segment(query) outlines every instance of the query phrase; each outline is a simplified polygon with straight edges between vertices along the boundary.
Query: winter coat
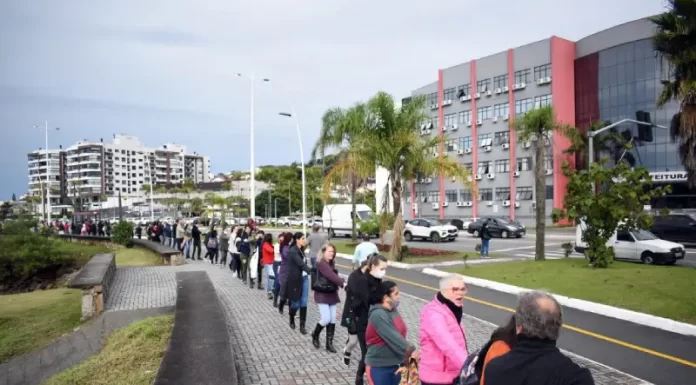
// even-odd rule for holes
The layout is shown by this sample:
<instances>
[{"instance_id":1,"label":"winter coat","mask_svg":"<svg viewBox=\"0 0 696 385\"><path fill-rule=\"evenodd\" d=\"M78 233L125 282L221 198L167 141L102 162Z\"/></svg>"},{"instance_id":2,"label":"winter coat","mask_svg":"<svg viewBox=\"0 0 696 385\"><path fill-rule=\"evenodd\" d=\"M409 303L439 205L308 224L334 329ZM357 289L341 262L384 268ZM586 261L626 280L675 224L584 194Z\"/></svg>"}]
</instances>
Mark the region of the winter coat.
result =
<instances>
[{"instance_id":1,"label":"winter coat","mask_svg":"<svg viewBox=\"0 0 696 385\"><path fill-rule=\"evenodd\" d=\"M279 283L284 286L287 282L287 278L288 274L287 269L289 263L288 260L288 256L289 246L282 246L280 251L281 255L281 262L279 270Z\"/></svg>"},{"instance_id":2,"label":"winter coat","mask_svg":"<svg viewBox=\"0 0 696 385\"><path fill-rule=\"evenodd\" d=\"M303 251L295 245L293 245L288 249L287 267L282 269L287 271L285 298L291 301L298 301L301 299L303 287L303 272L309 274L312 268L306 264L306 257Z\"/></svg>"},{"instance_id":3,"label":"winter coat","mask_svg":"<svg viewBox=\"0 0 696 385\"><path fill-rule=\"evenodd\" d=\"M340 303L340 300L338 292L339 288L343 287L345 282L337 273L335 269L335 265L332 260L331 263L322 260L321 262L317 263L317 274L320 274L329 281L333 283L337 286L337 290L330 293L314 292L314 299L315 303L333 305Z\"/></svg>"},{"instance_id":4,"label":"winter coat","mask_svg":"<svg viewBox=\"0 0 696 385\"><path fill-rule=\"evenodd\" d=\"M346 288L346 300L342 314L342 318L350 315L352 309L352 318L349 320L343 319L342 325L347 328L350 321L354 323L356 332L365 332L367 328L370 304L378 301L378 291L381 280L374 277L368 273L364 273L359 269L355 269L349 276Z\"/></svg>"},{"instance_id":5,"label":"winter coat","mask_svg":"<svg viewBox=\"0 0 696 385\"><path fill-rule=\"evenodd\" d=\"M274 247L273 245L268 243L269 242L264 242L261 249L262 253L262 263L264 266L267 265L272 265L274 260Z\"/></svg>"},{"instance_id":6,"label":"winter coat","mask_svg":"<svg viewBox=\"0 0 696 385\"><path fill-rule=\"evenodd\" d=\"M420 336L421 358L419 365L419 376L423 382L435 384L452 384L454 378L458 376L468 355L465 333L464 329L448 306L435 297L432 301L424 306L420 314Z\"/></svg>"}]
</instances>

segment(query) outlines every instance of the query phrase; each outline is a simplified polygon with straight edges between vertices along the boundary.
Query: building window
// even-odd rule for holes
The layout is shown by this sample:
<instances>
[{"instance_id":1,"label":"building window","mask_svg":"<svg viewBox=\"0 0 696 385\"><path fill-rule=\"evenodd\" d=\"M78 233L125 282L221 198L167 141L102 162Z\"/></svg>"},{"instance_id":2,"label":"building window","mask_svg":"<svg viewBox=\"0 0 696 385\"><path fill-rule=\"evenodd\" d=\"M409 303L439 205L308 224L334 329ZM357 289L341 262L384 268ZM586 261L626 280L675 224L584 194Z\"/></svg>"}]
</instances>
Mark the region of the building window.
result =
<instances>
[{"instance_id":1,"label":"building window","mask_svg":"<svg viewBox=\"0 0 696 385\"><path fill-rule=\"evenodd\" d=\"M452 139L449 139L444 142L444 150L447 152L454 151L456 150L457 140L456 138Z\"/></svg>"},{"instance_id":2,"label":"building window","mask_svg":"<svg viewBox=\"0 0 696 385\"><path fill-rule=\"evenodd\" d=\"M403 194L403 196L406 202L410 202L411 195L410 190L406 189L403 190L405 190Z\"/></svg>"},{"instance_id":3,"label":"building window","mask_svg":"<svg viewBox=\"0 0 696 385\"><path fill-rule=\"evenodd\" d=\"M430 123L434 129L439 129L439 120L437 116L430 118Z\"/></svg>"},{"instance_id":4,"label":"building window","mask_svg":"<svg viewBox=\"0 0 696 385\"><path fill-rule=\"evenodd\" d=\"M468 84L461 85L457 87L457 96L461 98L461 97L470 95L471 93L471 85L470 83Z\"/></svg>"},{"instance_id":5,"label":"building window","mask_svg":"<svg viewBox=\"0 0 696 385\"><path fill-rule=\"evenodd\" d=\"M548 107L552 106L552 96L553 95L549 94L548 95L536 96L534 99L535 108Z\"/></svg>"},{"instance_id":6,"label":"building window","mask_svg":"<svg viewBox=\"0 0 696 385\"><path fill-rule=\"evenodd\" d=\"M524 83L529 83L531 79L530 80L531 74L531 70L529 69L523 69L525 70L516 71L515 74L515 84Z\"/></svg>"},{"instance_id":7,"label":"building window","mask_svg":"<svg viewBox=\"0 0 696 385\"><path fill-rule=\"evenodd\" d=\"M533 108L533 101L530 97L525 99L517 100L515 102L515 114L518 115L524 114Z\"/></svg>"},{"instance_id":8,"label":"building window","mask_svg":"<svg viewBox=\"0 0 696 385\"><path fill-rule=\"evenodd\" d=\"M457 190L446 190L445 193L446 202L457 202L457 198L458 198L457 194Z\"/></svg>"},{"instance_id":9,"label":"building window","mask_svg":"<svg viewBox=\"0 0 696 385\"><path fill-rule=\"evenodd\" d=\"M483 147L492 145L493 135L492 133L485 133L483 134L479 134L478 137L478 141L479 147Z\"/></svg>"},{"instance_id":10,"label":"building window","mask_svg":"<svg viewBox=\"0 0 696 385\"><path fill-rule=\"evenodd\" d=\"M427 201L426 194L426 192L422 191L418 191L420 192L416 192L418 201L423 202Z\"/></svg>"},{"instance_id":11,"label":"building window","mask_svg":"<svg viewBox=\"0 0 696 385\"><path fill-rule=\"evenodd\" d=\"M467 163L463 164L463 166L466 170L471 171L473 167L473 164L471 163Z\"/></svg>"},{"instance_id":12,"label":"building window","mask_svg":"<svg viewBox=\"0 0 696 385\"><path fill-rule=\"evenodd\" d=\"M533 194L532 187L528 186L522 186L516 188L516 199L517 201L526 200L532 200L533 198Z\"/></svg>"},{"instance_id":13,"label":"building window","mask_svg":"<svg viewBox=\"0 0 696 385\"><path fill-rule=\"evenodd\" d=\"M496 197L495 195L495 200L497 201L501 201L510 200L510 188L508 187L497 187L495 191Z\"/></svg>"},{"instance_id":14,"label":"building window","mask_svg":"<svg viewBox=\"0 0 696 385\"><path fill-rule=\"evenodd\" d=\"M439 203L439 194L440 194L438 190L433 190L428 192L428 202L433 203Z\"/></svg>"},{"instance_id":15,"label":"building window","mask_svg":"<svg viewBox=\"0 0 696 385\"><path fill-rule=\"evenodd\" d=\"M544 166L546 170L552 170L553 168L553 156L547 155L544 160Z\"/></svg>"},{"instance_id":16,"label":"building window","mask_svg":"<svg viewBox=\"0 0 696 385\"><path fill-rule=\"evenodd\" d=\"M482 93L488 91L490 88L490 79L483 79L485 80L481 80L477 81L477 92Z\"/></svg>"},{"instance_id":17,"label":"building window","mask_svg":"<svg viewBox=\"0 0 696 385\"><path fill-rule=\"evenodd\" d=\"M453 114L448 114L444 115L444 123L445 127L450 127L456 124L457 114L455 113L451 113Z\"/></svg>"},{"instance_id":18,"label":"building window","mask_svg":"<svg viewBox=\"0 0 696 385\"><path fill-rule=\"evenodd\" d=\"M527 171L531 170L531 157L527 157L523 158L517 158L517 171Z\"/></svg>"},{"instance_id":19,"label":"building window","mask_svg":"<svg viewBox=\"0 0 696 385\"><path fill-rule=\"evenodd\" d=\"M494 105L493 109L494 109L493 115L496 117L502 117L509 116L509 103L501 103L503 104L498 104Z\"/></svg>"},{"instance_id":20,"label":"building window","mask_svg":"<svg viewBox=\"0 0 696 385\"><path fill-rule=\"evenodd\" d=\"M552 185L547 185L546 188L546 199L549 200L553 200L554 196L554 186Z\"/></svg>"},{"instance_id":21,"label":"building window","mask_svg":"<svg viewBox=\"0 0 696 385\"><path fill-rule=\"evenodd\" d=\"M495 172L498 173L509 173L510 169L510 160L508 159L501 159L495 161Z\"/></svg>"},{"instance_id":22,"label":"building window","mask_svg":"<svg viewBox=\"0 0 696 385\"><path fill-rule=\"evenodd\" d=\"M427 102L428 106L437 105L438 103L438 97L437 93L431 93L427 95Z\"/></svg>"},{"instance_id":23,"label":"building window","mask_svg":"<svg viewBox=\"0 0 696 385\"><path fill-rule=\"evenodd\" d=\"M481 120L481 121L489 119L493 118L492 117L493 110L491 106L487 106L489 107L481 107L477 109L477 120Z\"/></svg>"},{"instance_id":24,"label":"building window","mask_svg":"<svg viewBox=\"0 0 696 385\"><path fill-rule=\"evenodd\" d=\"M472 201L472 192L469 190L465 189L461 189L460 191L459 189L459 199L462 201Z\"/></svg>"},{"instance_id":25,"label":"building window","mask_svg":"<svg viewBox=\"0 0 696 385\"><path fill-rule=\"evenodd\" d=\"M479 201L492 201L493 199L493 192L491 188L481 188L483 189L479 189Z\"/></svg>"},{"instance_id":26,"label":"building window","mask_svg":"<svg viewBox=\"0 0 696 385\"><path fill-rule=\"evenodd\" d=\"M464 137L460 137L459 140L459 145L460 149L472 148L472 137L470 136L466 136Z\"/></svg>"},{"instance_id":27,"label":"building window","mask_svg":"<svg viewBox=\"0 0 696 385\"><path fill-rule=\"evenodd\" d=\"M477 174L487 174L491 172L492 170L492 161L483 161L478 163Z\"/></svg>"},{"instance_id":28,"label":"building window","mask_svg":"<svg viewBox=\"0 0 696 385\"><path fill-rule=\"evenodd\" d=\"M472 118L471 110L465 110L467 111L462 111L458 113L458 120L460 124L465 124L471 122L471 116Z\"/></svg>"},{"instance_id":29,"label":"building window","mask_svg":"<svg viewBox=\"0 0 696 385\"><path fill-rule=\"evenodd\" d=\"M455 99L456 93L456 88L453 87L451 88L444 89L443 96L445 101L446 100L451 100Z\"/></svg>"},{"instance_id":30,"label":"building window","mask_svg":"<svg viewBox=\"0 0 696 385\"><path fill-rule=\"evenodd\" d=\"M547 77L551 77L551 64L545 64L545 65L534 67L534 77L535 81L539 79Z\"/></svg>"},{"instance_id":31,"label":"building window","mask_svg":"<svg viewBox=\"0 0 696 385\"><path fill-rule=\"evenodd\" d=\"M497 145L501 145L506 143L509 144L510 140L509 131L499 131L501 132L496 132L494 135L494 144Z\"/></svg>"},{"instance_id":32,"label":"building window","mask_svg":"<svg viewBox=\"0 0 696 385\"><path fill-rule=\"evenodd\" d=\"M499 88L503 88L508 85L508 75L507 74L494 77L494 88L498 89Z\"/></svg>"}]
</instances>

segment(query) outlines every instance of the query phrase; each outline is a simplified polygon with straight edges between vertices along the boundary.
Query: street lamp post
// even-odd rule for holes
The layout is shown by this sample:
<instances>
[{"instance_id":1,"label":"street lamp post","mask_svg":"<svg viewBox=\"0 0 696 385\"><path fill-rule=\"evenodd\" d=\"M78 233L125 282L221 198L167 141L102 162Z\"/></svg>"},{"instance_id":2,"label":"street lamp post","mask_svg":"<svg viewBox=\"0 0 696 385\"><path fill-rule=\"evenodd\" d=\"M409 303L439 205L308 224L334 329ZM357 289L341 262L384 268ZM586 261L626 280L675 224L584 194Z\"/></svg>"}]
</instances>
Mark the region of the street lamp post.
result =
<instances>
[{"instance_id":1,"label":"street lamp post","mask_svg":"<svg viewBox=\"0 0 696 385\"><path fill-rule=\"evenodd\" d=\"M294 119L299 143L300 153L301 168L302 190L302 217L303 221L302 225L304 234L306 237L307 215L306 183L305 170L305 165L303 148L302 143L301 132L299 124L299 120L295 111L293 107L291 113L284 112L280 112L279 115L292 118Z\"/></svg>"},{"instance_id":2,"label":"street lamp post","mask_svg":"<svg viewBox=\"0 0 696 385\"><path fill-rule=\"evenodd\" d=\"M150 205L151 223L154 223L154 213L153 196L153 192L155 183L154 176L152 168L152 162L150 165L150 175L151 179L150 190Z\"/></svg>"},{"instance_id":3,"label":"street lamp post","mask_svg":"<svg viewBox=\"0 0 696 385\"><path fill-rule=\"evenodd\" d=\"M50 158L48 146L48 123L45 119L45 143L46 175L46 188L45 195L42 190L42 206L47 214L47 222L51 222L51 210L50 187ZM56 126L56 130L59 130L60 128ZM43 200L45 196L45 207ZM40 126L34 126L34 128L38 128ZM39 175L39 181L41 178Z\"/></svg>"}]
</instances>

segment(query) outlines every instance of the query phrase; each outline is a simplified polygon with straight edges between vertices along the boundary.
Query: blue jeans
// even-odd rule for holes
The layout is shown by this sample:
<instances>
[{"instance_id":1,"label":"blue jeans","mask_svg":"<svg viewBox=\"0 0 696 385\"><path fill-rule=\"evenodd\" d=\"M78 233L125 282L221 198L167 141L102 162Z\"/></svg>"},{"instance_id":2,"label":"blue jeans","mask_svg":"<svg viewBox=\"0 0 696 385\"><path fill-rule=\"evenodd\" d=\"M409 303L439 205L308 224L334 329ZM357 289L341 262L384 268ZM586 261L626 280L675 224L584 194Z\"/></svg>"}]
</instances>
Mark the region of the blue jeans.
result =
<instances>
[{"instance_id":1,"label":"blue jeans","mask_svg":"<svg viewBox=\"0 0 696 385\"><path fill-rule=\"evenodd\" d=\"M309 286L309 276L303 276L302 281L302 290L301 297L299 301L292 301L291 308L294 309L302 308L306 308L308 304Z\"/></svg>"},{"instance_id":2,"label":"blue jeans","mask_svg":"<svg viewBox=\"0 0 696 385\"><path fill-rule=\"evenodd\" d=\"M266 280L265 288L267 293L270 293L273 287L272 280L275 281L275 272L272 265L268 264L270 265L264 265L264 269ZM274 273L272 278L271 273Z\"/></svg>"},{"instance_id":3,"label":"blue jeans","mask_svg":"<svg viewBox=\"0 0 696 385\"><path fill-rule=\"evenodd\" d=\"M317 304L319 309L320 317L319 323L321 326L325 326L329 324L336 324L336 304Z\"/></svg>"},{"instance_id":4,"label":"blue jeans","mask_svg":"<svg viewBox=\"0 0 696 385\"><path fill-rule=\"evenodd\" d=\"M273 271L276 278L274 280L273 288L273 292L275 295L279 295L280 287L280 282L278 274L279 270L280 262L274 262L272 266Z\"/></svg>"},{"instance_id":5,"label":"blue jeans","mask_svg":"<svg viewBox=\"0 0 696 385\"><path fill-rule=\"evenodd\" d=\"M312 256L311 258L310 256L311 264L312 267L316 266L317 258L316 256Z\"/></svg>"},{"instance_id":6,"label":"blue jeans","mask_svg":"<svg viewBox=\"0 0 696 385\"><path fill-rule=\"evenodd\" d=\"M490 239L482 239L481 256L489 256L489 245Z\"/></svg>"},{"instance_id":7,"label":"blue jeans","mask_svg":"<svg viewBox=\"0 0 696 385\"><path fill-rule=\"evenodd\" d=\"M399 368L399 366L381 367L372 367L368 365L366 368L366 372L369 385L399 385L401 378L401 374L394 374Z\"/></svg>"}]
</instances>

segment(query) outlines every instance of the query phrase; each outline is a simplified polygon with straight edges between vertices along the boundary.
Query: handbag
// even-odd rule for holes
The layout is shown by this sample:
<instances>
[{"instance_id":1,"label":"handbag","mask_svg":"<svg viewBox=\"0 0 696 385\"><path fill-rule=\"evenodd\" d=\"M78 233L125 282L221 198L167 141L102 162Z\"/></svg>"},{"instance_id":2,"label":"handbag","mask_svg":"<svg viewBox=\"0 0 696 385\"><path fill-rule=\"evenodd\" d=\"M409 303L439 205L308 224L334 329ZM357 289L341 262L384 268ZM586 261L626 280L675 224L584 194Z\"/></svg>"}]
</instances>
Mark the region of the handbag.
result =
<instances>
[{"instance_id":1,"label":"handbag","mask_svg":"<svg viewBox=\"0 0 696 385\"><path fill-rule=\"evenodd\" d=\"M418 362L415 358L410 358L406 366L401 366L394 374L401 374L399 385L419 385L420 381L418 371Z\"/></svg>"},{"instance_id":2,"label":"handbag","mask_svg":"<svg viewBox=\"0 0 696 385\"><path fill-rule=\"evenodd\" d=\"M329 280L325 277L315 268L311 274L312 290L322 293L333 293L338 291L338 286L334 283Z\"/></svg>"}]
</instances>

